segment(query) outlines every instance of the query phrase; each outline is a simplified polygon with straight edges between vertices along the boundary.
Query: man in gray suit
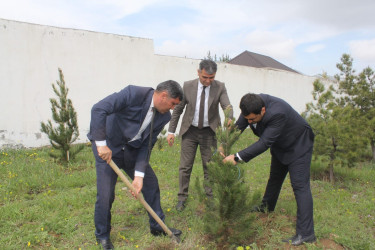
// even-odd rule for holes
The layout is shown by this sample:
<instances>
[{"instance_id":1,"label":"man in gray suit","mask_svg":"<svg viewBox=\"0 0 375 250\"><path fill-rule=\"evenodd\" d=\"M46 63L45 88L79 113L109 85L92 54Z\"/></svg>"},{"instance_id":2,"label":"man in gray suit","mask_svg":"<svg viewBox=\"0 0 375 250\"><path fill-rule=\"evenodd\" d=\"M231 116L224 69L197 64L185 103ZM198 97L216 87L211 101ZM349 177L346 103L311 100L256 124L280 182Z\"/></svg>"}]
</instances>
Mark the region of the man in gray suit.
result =
<instances>
[{"instance_id":1,"label":"man in gray suit","mask_svg":"<svg viewBox=\"0 0 375 250\"><path fill-rule=\"evenodd\" d=\"M215 130L221 124L219 112L219 103L223 110L230 108L230 117L233 117L232 107L230 103L224 83L215 80L217 65L213 60L202 60L199 66L197 79L185 82L183 88L184 94L184 98L174 109L170 123L168 132L167 141L171 147L174 142L176 128L181 114L186 106L181 126L179 135L182 136L179 172L179 185L178 202L175 208L179 211L183 211L188 195L188 191L191 173L197 149L199 144L200 148L205 181L209 178L206 164L210 159L212 154L211 147L217 148L217 142L215 136ZM205 191L208 197L212 196L212 190L205 186Z\"/></svg>"},{"instance_id":2,"label":"man in gray suit","mask_svg":"<svg viewBox=\"0 0 375 250\"><path fill-rule=\"evenodd\" d=\"M247 162L270 148L271 156L271 164L270 175L262 202L261 206L257 206L252 210L260 212L274 211L284 179L289 172L291 183L297 204L297 212L296 233L293 237L283 240L285 242L291 242L292 245L299 245L316 241L314 232L313 213L313 201L310 186L310 166L313 148L314 134L308 123L287 103L283 100L279 98L264 94L255 95L250 93L243 96L240 103L241 115L236 123L237 127L242 131L249 126L252 130L260 139L248 147L233 155L228 156L223 160L235 164L242 161Z\"/></svg>"}]
</instances>

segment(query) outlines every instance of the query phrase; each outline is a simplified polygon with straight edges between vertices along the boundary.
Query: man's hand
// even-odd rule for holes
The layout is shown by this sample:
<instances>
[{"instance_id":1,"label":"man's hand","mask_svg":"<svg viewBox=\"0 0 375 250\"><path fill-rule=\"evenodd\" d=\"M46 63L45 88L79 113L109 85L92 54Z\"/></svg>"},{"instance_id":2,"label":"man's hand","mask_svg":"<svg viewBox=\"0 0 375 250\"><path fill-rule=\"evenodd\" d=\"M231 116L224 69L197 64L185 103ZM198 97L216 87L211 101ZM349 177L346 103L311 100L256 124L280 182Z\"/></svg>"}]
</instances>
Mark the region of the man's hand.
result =
<instances>
[{"instance_id":1,"label":"man's hand","mask_svg":"<svg viewBox=\"0 0 375 250\"><path fill-rule=\"evenodd\" d=\"M224 163L229 162L233 164L234 165L238 164L237 163L234 159L235 155L230 155L226 157L223 161Z\"/></svg>"},{"instance_id":2,"label":"man's hand","mask_svg":"<svg viewBox=\"0 0 375 250\"><path fill-rule=\"evenodd\" d=\"M143 177L137 176L135 176L133 181L132 184L132 185L136 191L137 192L134 192L131 190L132 195L136 198L137 198L137 196L140 192L142 190L143 184Z\"/></svg>"},{"instance_id":3,"label":"man's hand","mask_svg":"<svg viewBox=\"0 0 375 250\"><path fill-rule=\"evenodd\" d=\"M223 149L222 145L220 145L217 150L222 157L225 158L226 157L224 153L224 147Z\"/></svg>"},{"instance_id":4,"label":"man's hand","mask_svg":"<svg viewBox=\"0 0 375 250\"><path fill-rule=\"evenodd\" d=\"M107 146L97 146L97 149L99 157L100 157L109 164L111 160L112 156L112 152L110 148Z\"/></svg>"},{"instance_id":5,"label":"man's hand","mask_svg":"<svg viewBox=\"0 0 375 250\"><path fill-rule=\"evenodd\" d=\"M167 139L167 143L168 141L169 146L173 146L174 142L175 136L174 134L168 134Z\"/></svg>"},{"instance_id":6,"label":"man's hand","mask_svg":"<svg viewBox=\"0 0 375 250\"><path fill-rule=\"evenodd\" d=\"M234 123L232 119L229 119L227 125L227 129L230 131L234 129L236 124Z\"/></svg>"},{"instance_id":7,"label":"man's hand","mask_svg":"<svg viewBox=\"0 0 375 250\"><path fill-rule=\"evenodd\" d=\"M230 127L233 125L233 120L232 119L228 119L228 121L227 126Z\"/></svg>"}]
</instances>

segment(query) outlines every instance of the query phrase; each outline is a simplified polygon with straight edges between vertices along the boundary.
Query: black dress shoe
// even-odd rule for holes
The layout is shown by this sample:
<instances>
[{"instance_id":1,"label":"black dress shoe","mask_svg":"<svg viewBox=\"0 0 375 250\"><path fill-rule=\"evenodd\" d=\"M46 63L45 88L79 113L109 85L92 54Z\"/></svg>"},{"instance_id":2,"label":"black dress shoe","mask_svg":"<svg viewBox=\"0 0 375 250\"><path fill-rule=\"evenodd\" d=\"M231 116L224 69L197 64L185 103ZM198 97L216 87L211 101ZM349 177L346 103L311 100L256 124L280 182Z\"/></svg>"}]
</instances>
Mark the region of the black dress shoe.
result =
<instances>
[{"instance_id":1,"label":"black dress shoe","mask_svg":"<svg viewBox=\"0 0 375 250\"><path fill-rule=\"evenodd\" d=\"M185 201L178 201L178 202L176 206L176 210L179 211L183 211L185 208Z\"/></svg>"},{"instance_id":2,"label":"black dress shoe","mask_svg":"<svg viewBox=\"0 0 375 250\"><path fill-rule=\"evenodd\" d=\"M315 233L308 236L303 236L299 234L296 234L296 235L290 238L282 240L284 242L288 242L295 246L298 246L304 243L312 243L316 241Z\"/></svg>"},{"instance_id":3,"label":"black dress shoe","mask_svg":"<svg viewBox=\"0 0 375 250\"><path fill-rule=\"evenodd\" d=\"M102 248L105 250L109 250L114 249L114 247L110 239L97 239L97 243L100 244L101 244Z\"/></svg>"},{"instance_id":4,"label":"black dress shoe","mask_svg":"<svg viewBox=\"0 0 375 250\"><path fill-rule=\"evenodd\" d=\"M165 230L161 230L151 229L151 234L153 234L155 236L162 236L160 235L166 236L167 234L167 233L163 231ZM182 231L178 230L179 229L169 228L174 236L180 236L182 233Z\"/></svg>"}]
</instances>

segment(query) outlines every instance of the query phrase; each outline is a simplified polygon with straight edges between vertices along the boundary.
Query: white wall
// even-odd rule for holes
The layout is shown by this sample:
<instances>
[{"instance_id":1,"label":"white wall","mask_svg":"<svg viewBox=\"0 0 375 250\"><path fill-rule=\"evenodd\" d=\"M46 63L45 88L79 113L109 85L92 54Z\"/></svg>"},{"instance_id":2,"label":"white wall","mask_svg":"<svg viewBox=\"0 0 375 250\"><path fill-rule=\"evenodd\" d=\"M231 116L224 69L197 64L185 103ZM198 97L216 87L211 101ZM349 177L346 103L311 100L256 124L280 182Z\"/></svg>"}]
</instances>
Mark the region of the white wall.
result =
<instances>
[{"instance_id":1,"label":"white wall","mask_svg":"<svg viewBox=\"0 0 375 250\"><path fill-rule=\"evenodd\" d=\"M25 23L0 19L0 105L1 109L0 130L0 147L13 146L36 147L49 144L47 136L40 132L40 122L51 119L51 115L49 98L55 98L51 84L59 79L58 68L62 68L69 91L69 96L77 112L80 131L80 142L85 142L90 120L90 110L92 105L109 94L120 90L129 84L155 87L160 82L171 79L180 83L197 77L197 70L200 60L158 55L154 54L153 40L148 39L124 36L80 30L59 28ZM238 103L241 97L248 92L271 94L285 99L299 112L303 111L307 102L311 101L312 82L315 78L284 71L262 69L219 63L216 79L226 83L230 99L235 109L235 116L239 115Z\"/></svg>"}]
</instances>

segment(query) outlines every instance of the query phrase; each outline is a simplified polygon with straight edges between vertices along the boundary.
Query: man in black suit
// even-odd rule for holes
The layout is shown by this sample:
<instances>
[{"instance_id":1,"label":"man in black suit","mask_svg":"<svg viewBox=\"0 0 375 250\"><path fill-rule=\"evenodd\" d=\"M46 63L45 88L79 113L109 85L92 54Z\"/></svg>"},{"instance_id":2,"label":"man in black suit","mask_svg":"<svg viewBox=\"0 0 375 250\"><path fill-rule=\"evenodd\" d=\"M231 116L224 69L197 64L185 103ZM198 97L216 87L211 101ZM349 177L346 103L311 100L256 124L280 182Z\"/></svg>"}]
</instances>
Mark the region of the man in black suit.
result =
<instances>
[{"instance_id":1,"label":"man in black suit","mask_svg":"<svg viewBox=\"0 0 375 250\"><path fill-rule=\"evenodd\" d=\"M149 163L149 156L150 152L149 143L154 146L158 135L171 118L170 112L183 98L183 92L181 87L177 82L170 80L159 84L155 90L148 87L141 87L130 85L119 92L108 96L94 105L91 111L90 131L88 137L92 143L92 148L96 162L97 188L97 200L95 206L95 236L104 249L114 249L110 239L111 221L111 209L115 196L115 187L117 179L117 175L108 164L112 160L133 180L132 185L137 191L136 196L141 190L145 200L163 221L165 217L160 204L160 192L157 178ZM159 224L149 214L150 230L153 235L165 234ZM180 230L171 228L172 232L176 235L182 234ZM151 128L153 128L151 137Z\"/></svg>"},{"instance_id":2,"label":"man in black suit","mask_svg":"<svg viewBox=\"0 0 375 250\"><path fill-rule=\"evenodd\" d=\"M236 123L237 127L242 131L249 126L255 134L259 137L258 141L246 148L233 155L227 156L223 161L235 164L242 161L247 162L265 151L269 148L272 156L270 174L265 193L262 200L262 204L254 208L254 211L262 212L269 211L274 211L282 185L287 174L289 172L291 183L297 203L297 214L296 233L293 237L283 240L285 242L290 242L294 245L299 245L316 241L313 222L313 201L310 186L310 166L313 148L314 134L308 123L287 103L283 100L269 95L263 94L258 95L249 93L243 96L240 103L241 115Z\"/></svg>"}]
</instances>

